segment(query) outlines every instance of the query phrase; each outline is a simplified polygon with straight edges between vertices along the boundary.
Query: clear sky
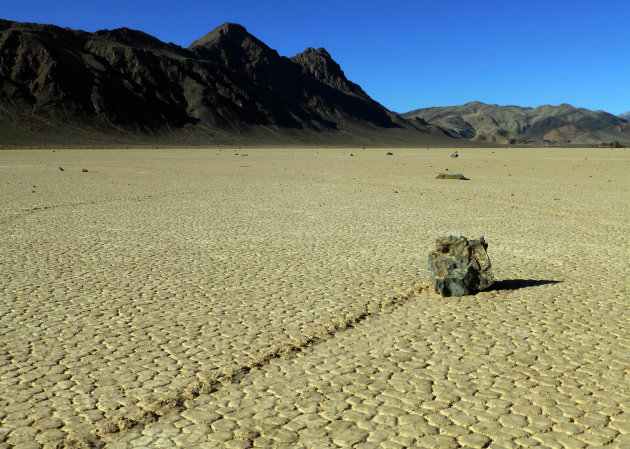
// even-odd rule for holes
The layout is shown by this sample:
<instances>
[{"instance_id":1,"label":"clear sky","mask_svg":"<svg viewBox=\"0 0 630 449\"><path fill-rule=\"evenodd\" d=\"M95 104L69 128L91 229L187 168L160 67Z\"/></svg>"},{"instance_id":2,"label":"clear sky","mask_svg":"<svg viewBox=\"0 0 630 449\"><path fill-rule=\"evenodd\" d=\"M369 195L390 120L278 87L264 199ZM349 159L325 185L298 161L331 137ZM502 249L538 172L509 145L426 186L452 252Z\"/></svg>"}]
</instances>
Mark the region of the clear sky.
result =
<instances>
[{"instance_id":1,"label":"clear sky","mask_svg":"<svg viewBox=\"0 0 630 449\"><path fill-rule=\"evenodd\" d=\"M239 23L283 56L292 56L308 47L325 47L351 80L361 85L368 94L391 110L403 112L422 107L454 105L476 100L503 105L535 106L560 103L618 114L630 109L630 0L391 0L387 1L301 0L170 0L99 0L0 0L0 19L53 24L88 31L121 27L140 29L162 40L185 46L225 22Z\"/></svg>"}]
</instances>

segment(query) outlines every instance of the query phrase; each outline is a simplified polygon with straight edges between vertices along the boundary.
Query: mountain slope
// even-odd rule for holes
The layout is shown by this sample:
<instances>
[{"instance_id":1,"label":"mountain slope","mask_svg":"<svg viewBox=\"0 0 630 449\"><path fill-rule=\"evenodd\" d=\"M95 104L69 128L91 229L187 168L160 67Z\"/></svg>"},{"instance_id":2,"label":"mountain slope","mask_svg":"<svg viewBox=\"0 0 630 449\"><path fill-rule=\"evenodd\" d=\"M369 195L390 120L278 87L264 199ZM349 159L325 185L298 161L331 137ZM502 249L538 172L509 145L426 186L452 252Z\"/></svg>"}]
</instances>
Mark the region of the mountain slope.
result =
<instances>
[{"instance_id":1,"label":"mountain slope","mask_svg":"<svg viewBox=\"0 0 630 449\"><path fill-rule=\"evenodd\" d=\"M621 114L617 117L619 117L626 121L630 121L630 111L627 112L622 114Z\"/></svg>"},{"instance_id":2,"label":"mountain slope","mask_svg":"<svg viewBox=\"0 0 630 449\"><path fill-rule=\"evenodd\" d=\"M491 105L478 102L473 102L458 106L418 109L401 115L410 119L421 119L431 124L444 128L454 137L466 138L481 142L533 144L598 144L604 142L630 142L630 126L620 118L602 111L593 111L564 104L557 106L546 105L535 108Z\"/></svg>"},{"instance_id":3,"label":"mountain slope","mask_svg":"<svg viewBox=\"0 0 630 449\"><path fill-rule=\"evenodd\" d=\"M124 28L90 33L47 25L20 23L0 20L0 145L43 143L184 143L230 142L234 143L331 142L351 143L385 141L413 143L428 139L449 140L446 132L432 125L403 119L374 101L357 85L348 80L339 66L324 49L308 49L292 58L282 57L239 25L226 23L185 48L163 42L142 32Z\"/></svg>"}]
</instances>

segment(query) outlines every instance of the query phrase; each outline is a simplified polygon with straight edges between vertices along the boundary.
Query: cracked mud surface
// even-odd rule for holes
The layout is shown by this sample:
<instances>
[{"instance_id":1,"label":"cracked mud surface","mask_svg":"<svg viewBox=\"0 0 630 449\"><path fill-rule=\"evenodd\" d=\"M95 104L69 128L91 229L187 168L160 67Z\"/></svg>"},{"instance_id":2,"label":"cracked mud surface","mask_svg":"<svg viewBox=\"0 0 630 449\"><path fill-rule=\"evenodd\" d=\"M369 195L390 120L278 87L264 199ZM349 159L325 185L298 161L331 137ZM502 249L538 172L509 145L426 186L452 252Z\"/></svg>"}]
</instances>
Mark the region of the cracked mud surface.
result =
<instances>
[{"instance_id":1,"label":"cracked mud surface","mask_svg":"<svg viewBox=\"0 0 630 449\"><path fill-rule=\"evenodd\" d=\"M629 240L630 155L625 150L535 149L465 149L453 160L448 149L393 150L394 158L383 149L248 149L245 158L226 150L0 151L0 449L70 447L384 447L630 447ZM430 291L426 256L438 235L450 233L486 237L498 287L472 297L443 299ZM446 168L472 178L465 183L433 179Z\"/></svg>"}]
</instances>

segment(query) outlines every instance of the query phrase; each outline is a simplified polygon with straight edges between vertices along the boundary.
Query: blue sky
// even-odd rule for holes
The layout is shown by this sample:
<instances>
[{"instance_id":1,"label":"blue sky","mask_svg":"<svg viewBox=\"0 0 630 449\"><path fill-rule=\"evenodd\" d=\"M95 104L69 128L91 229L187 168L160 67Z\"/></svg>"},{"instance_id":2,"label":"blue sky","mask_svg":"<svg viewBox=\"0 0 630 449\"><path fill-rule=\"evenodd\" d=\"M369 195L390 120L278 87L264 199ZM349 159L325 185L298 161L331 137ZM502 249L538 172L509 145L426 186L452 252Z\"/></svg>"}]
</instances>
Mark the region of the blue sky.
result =
<instances>
[{"instance_id":1,"label":"blue sky","mask_svg":"<svg viewBox=\"0 0 630 449\"><path fill-rule=\"evenodd\" d=\"M185 46L226 21L239 23L283 56L292 56L308 47L325 47L351 80L361 85L368 94L391 110L403 112L422 107L454 105L476 100L503 105L534 106L565 103L596 110L601 109L615 114L630 111L630 0L546 0L462 0L344 1L258 0L254 1L220 0L191 1L102 0L98 2L69 0L0 0L0 19L45 23L89 31L123 26L142 30L164 41Z\"/></svg>"}]
</instances>

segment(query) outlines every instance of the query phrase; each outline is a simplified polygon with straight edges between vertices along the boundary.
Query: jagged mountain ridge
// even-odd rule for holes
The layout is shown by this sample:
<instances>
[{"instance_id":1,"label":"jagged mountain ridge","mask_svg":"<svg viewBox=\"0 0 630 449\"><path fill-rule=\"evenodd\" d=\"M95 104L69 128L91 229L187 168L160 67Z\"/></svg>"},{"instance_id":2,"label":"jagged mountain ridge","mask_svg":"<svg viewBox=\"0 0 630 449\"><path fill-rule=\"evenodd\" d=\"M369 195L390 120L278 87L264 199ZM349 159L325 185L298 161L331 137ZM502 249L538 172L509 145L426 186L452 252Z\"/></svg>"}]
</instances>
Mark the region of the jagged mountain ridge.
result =
<instances>
[{"instance_id":1,"label":"jagged mountain ridge","mask_svg":"<svg viewBox=\"0 0 630 449\"><path fill-rule=\"evenodd\" d=\"M457 106L427 108L414 110L400 115L410 119L419 119L444 129L454 137L470 139L480 142L488 142L508 144L598 144L604 142L630 142L630 126L620 118L603 111L594 111L565 104L557 106L545 105L534 108L528 107L491 105L479 102L472 102Z\"/></svg>"},{"instance_id":2,"label":"jagged mountain ridge","mask_svg":"<svg viewBox=\"0 0 630 449\"><path fill-rule=\"evenodd\" d=\"M250 136L280 141L298 136L302 139L325 137L350 142L367 138L367 134L383 131L384 138L405 141L417 141L427 137L448 138L445 132L434 126L405 120L374 101L357 85L348 80L339 66L324 49L309 49L291 58L283 57L237 24L226 23L196 41L187 48L165 43L143 32L124 28L91 33L48 25L30 24L0 20L0 138L10 144L9 133L17 143L26 135L48 139L54 136L97 136L96 140L116 136L122 141L137 138L145 142L147 136L172 137L175 141L194 142L215 138L238 142Z\"/></svg>"},{"instance_id":3,"label":"jagged mountain ridge","mask_svg":"<svg viewBox=\"0 0 630 449\"><path fill-rule=\"evenodd\" d=\"M0 20L0 146L43 144L139 144L280 143L418 145L476 145L488 143L559 144L594 144L617 141L630 143L630 123L601 111L590 111L566 105L531 108L491 105L475 102L460 106L415 110L401 116L390 111L372 99L356 84L350 81L325 49L309 48L291 58L283 57L237 24L226 23L194 42L187 48L165 43L141 31L122 28L91 33L48 25L22 23Z\"/></svg>"}]
</instances>

